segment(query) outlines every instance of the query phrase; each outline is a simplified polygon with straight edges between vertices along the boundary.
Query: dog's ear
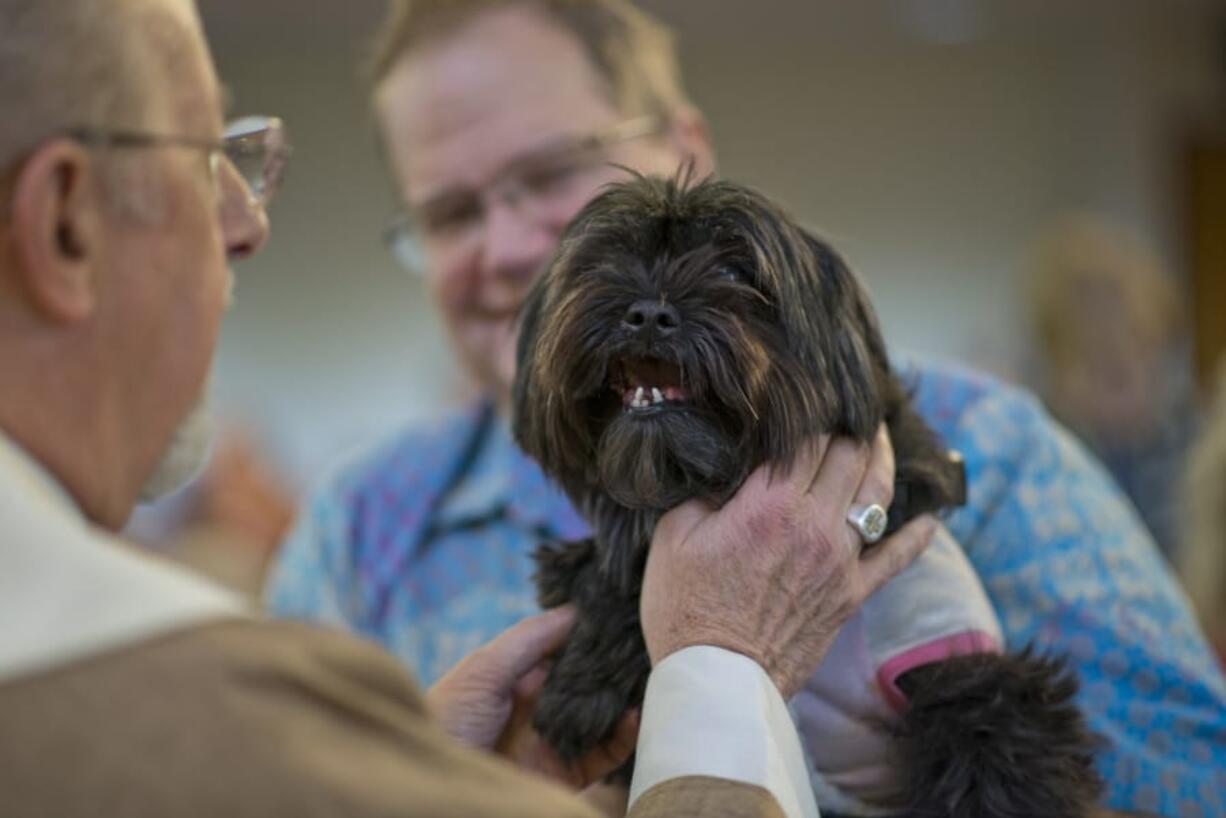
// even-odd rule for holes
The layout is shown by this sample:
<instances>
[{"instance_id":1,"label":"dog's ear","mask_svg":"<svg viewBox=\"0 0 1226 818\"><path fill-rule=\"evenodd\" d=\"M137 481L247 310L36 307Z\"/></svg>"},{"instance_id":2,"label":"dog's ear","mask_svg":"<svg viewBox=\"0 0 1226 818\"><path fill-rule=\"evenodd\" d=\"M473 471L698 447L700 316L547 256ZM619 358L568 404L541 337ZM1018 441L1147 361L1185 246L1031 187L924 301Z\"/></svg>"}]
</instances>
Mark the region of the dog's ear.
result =
<instances>
[{"instance_id":1,"label":"dog's ear","mask_svg":"<svg viewBox=\"0 0 1226 818\"><path fill-rule=\"evenodd\" d=\"M549 442L543 432L538 414L531 411L535 394L538 389L534 364L539 332L539 319L547 293L543 277L535 283L521 307L516 355L516 371L512 386L511 415L513 435L520 448L531 457L540 461L545 453L543 448Z\"/></svg>"},{"instance_id":2,"label":"dog's ear","mask_svg":"<svg viewBox=\"0 0 1226 818\"><path fill-rule=\"evenodd\" d=\"M831 325L826 372L841 399L843 430L862 439L871 438L881 421L887 422L896 463L895 499L890 508L890 532L919 514L939 511L965 503L965 480L962 462L946 451L936 434L912 407L910 396L891 367L874 310L864 290L841 257L819 238L805 233L818 268L825 318Z\"/></svg>"},{"instance_id":3,"label":"dog's ear","mask_svg":"<svg viewBox=\"0 0 1226 818\"><path fill-rule=\"evenodd\" d=\"M913 407L910 395L897 376L892 375L886 395L887 424L895 454L895 494L890 508L888 532L894 530L920 514L936 513L964 505L966 501L967 483L964 464L960 455L947 449L936 433Z\"/></svg>"},{"instance_id":4,"label":"dog's ear","mask_svg":"<svg viewBox=\"0 0 1226 818\"><path fill-rule=\"evenodd\" d=\"M801 231L818 275L806 278L816 291L803 294L802 298L817 306L819 312L803 317L817 326L804 335L821 339L823 348L816 351L820 359L813 362L829 381L837 407L831 431L870 441L883 419L883 400L886 381L890 375L888 359L874 310L864 290L844 260L825 242L808 231Z\"/></svg>"}]
</instances>

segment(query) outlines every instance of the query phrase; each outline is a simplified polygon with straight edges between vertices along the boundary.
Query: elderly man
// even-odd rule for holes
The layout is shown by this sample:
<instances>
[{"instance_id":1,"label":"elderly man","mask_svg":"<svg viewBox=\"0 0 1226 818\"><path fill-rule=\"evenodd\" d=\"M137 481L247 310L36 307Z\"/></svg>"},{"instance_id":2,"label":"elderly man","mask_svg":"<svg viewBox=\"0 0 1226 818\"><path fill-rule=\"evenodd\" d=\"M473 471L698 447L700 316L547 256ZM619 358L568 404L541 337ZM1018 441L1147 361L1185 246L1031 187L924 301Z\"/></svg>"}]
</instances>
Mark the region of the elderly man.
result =
<instances>
[{"instance_id":1,"label":"elderly man","mask_svg":"<svg viewBox=\"0 0 1226 818\"><path fill-rule=\"evenodd\" d=\"M592 814L583 801L487 752L578 787L602 775L626 759L640 718L634 815L701 815L717 802L725 816L815 815L799 742L782 702L813 672L850 610L916 556L931 535L932 521L919 519L865 559L844 519L854 496L888 480L892 467L888 446L868 450L843 441L814 441L787 475L755 474L722 511L684 505L663 520L655 538L641 614L653 665L643 712L628 716L608 746L566 766L525 725L549 653L566 637L574 613L565 608L522 621L461 662L423 698L393 659L355 640L298 625L261 622L227 593L135 553L114 537L138 498L169 490L195 471L205 447L204 384L232 283L227 261L257 251L267 236L263 212L286 154L277 120L247 118L222 131L218 85L192 0L0 0L0 104L8 114L0 139L0 797L5 816L576 816ZM739 547L748 529L769 542L751 555ZM797 585L787 596L769 592L784 574Z\"/></svg>"},{"instance_id":2,"label":"elderly man","mask_svg":"<svg viewBox=\"0 0 1226 818\"><path fill-rule=\"evenodd\" d=\"M700 177L715 167L704 121L682 90L668 33L625 0L410 0L396 3L382 33L374 71L373 97L391 165L406 204L397 244L426 277L457 353L483 391L483 399L439 424L407 431L377 451L343 468L310 500L273 573L267 599L278 614L339 623L378 640L427 680L439 677L471 648L536 609L529 555L541 540L581 538L587 526L509 440L505 407L513 373L515 312L566 223L602 184L622 178L615 165L669 174L688 161ZM912 371L919 411L967 460L970 502L948 521L992 596L1010 648L1027 645L1069 656L1083 683L1079 701L1094 729L1109 739L1099 761L1113 808L1171 816L1226 813L1226 687L1180 593L1138 520L1096 464L1027 395L975 374L923 366ZM862 768L853 753L819 759L822 772L863 793L880 785L882 770Z\"/></svg>"}]
</instances>

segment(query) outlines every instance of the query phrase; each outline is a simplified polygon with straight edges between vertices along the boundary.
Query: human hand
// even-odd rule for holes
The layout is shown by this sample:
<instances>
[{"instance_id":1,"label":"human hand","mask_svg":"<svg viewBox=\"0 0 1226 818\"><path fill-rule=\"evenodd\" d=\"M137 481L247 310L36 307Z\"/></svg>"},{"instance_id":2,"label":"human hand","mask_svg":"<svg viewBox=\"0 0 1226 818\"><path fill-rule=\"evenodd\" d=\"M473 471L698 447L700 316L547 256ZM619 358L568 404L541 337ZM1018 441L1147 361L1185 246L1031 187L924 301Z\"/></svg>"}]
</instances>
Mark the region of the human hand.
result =
<instances>
[{"instance_id":1,"label":"human hand","mask_svg":"<svg viewBox=\"0 0 1226 818\"><path fill-rule=\"evenodd\" d=\"M641 599L641 621L652 665L679 649L694 645L712 645L741 653L759 662L786 698L795 693L816 669L842 625L872 592L908 565L928 543L936 521L921 516L867 551L846 519L850 506L876 503L888 509L893 493L894 457L884 425L870 447L845 439L818 438L802 449L786 474L767 465L756 470L723 509L713 510L700 501L688 501L665 515L657 526L648 558Z\"/></svg>"},{"instance_id":2,"label":"human hand","mask_svg":"<svg viewBox=\"0 0 1226 818\"><path fill-rule=\"evenodd\" d=\"M638 728L638 712L627 713L607 744L571 763L563 762L530 726L537 699L548 672L548 657L564 643L574 623L574 608L564 606L521 621L466 657L426 692L427 705L445 731L464 744L500 754L518 765L580 789L602 778L622 765L634 750Z\"/></svg>"}]
</instances>

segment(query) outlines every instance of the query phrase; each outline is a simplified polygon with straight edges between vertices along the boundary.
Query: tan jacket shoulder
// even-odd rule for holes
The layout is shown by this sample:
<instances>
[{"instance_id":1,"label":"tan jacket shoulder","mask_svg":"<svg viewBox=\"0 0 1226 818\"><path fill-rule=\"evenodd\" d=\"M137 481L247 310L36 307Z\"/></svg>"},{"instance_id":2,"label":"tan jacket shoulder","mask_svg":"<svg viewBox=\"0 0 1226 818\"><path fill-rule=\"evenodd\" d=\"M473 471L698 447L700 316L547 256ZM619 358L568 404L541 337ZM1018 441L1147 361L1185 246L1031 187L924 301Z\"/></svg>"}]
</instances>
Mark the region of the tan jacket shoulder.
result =
<instances>
[{"instance_id":1,"label":"tan jacket shoulder","mask_svg":"<svg viewBox=\"0 0 1226 818\"><path fill-rule=\"evenodd\" d=\"M587 816L587 810L561 790L517 774L511 767L456 745L428 720L419 692L390 656L358 640L296 624L235 621L193 629L0 686L0 788L13 815L63 818L104 815L158 818L177 816L457 816Z\"/></svg>"},{"instance_id":2,"label":"tan jacket shoulder","mask_svg":"<svg viewBox=\"0 0 1226 818\"><path fill-rule=\"evenodd\" d=\"M188 816L389 816L437 818L591 816L590 808L563 790L519 772L499 760L461 747L429 721L419 692L397 663L380 650L353 638L296 624L236 620L188 630L49 671L0 683L0 788L8 811L28 818L120 815L132 818ZM631 814L638 818L669 815L778 816L771 797L759 789L709 778L668 781L641 797Z\"/></svg>"}]
</instances>

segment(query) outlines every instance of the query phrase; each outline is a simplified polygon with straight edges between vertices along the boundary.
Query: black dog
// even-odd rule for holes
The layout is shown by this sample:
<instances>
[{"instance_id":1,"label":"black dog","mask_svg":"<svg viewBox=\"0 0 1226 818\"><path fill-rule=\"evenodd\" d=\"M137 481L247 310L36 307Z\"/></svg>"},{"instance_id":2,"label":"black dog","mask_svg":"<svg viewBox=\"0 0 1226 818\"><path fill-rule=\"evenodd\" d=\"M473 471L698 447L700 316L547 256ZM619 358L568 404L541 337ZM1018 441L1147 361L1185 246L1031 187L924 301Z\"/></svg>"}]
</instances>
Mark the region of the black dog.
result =
<instances>
[{"instance_id":1,"label":"black dog","mask_svg":"<svg viewBox=\"0 0 1226 818\"><path fill-rule=\"evenodd\" d=\"M650 667L638 620L640 581L654 526L663 512L694 496L722 505L760 463L789 464L802 440L824 432L870 441L882 421L887 424L896 455L896 486L889 531L917 515L962 503L962 472L919 416L890 366L872 308L850 270L830 247L797 226L765 197L733 183L640 179L608 188L571 222L557 255L527 300L522 322L514 397L514 429L518 442L559 483L593 526L595 538L539 550L537 582L542 606L575 602L580 615L569 641L556 659L538 706L535 725L564 758L577 758L606 739L627 708L640 704ZM1077 685L1058 662L1024 655L961 657L918 668L899 680L912 703L898 731L897 754L907 789L898 811L921 816L1080 816L1088 813L1101 788L1093 769L1093 742L1071 700Z\"/></svg>"}]
</instances>

